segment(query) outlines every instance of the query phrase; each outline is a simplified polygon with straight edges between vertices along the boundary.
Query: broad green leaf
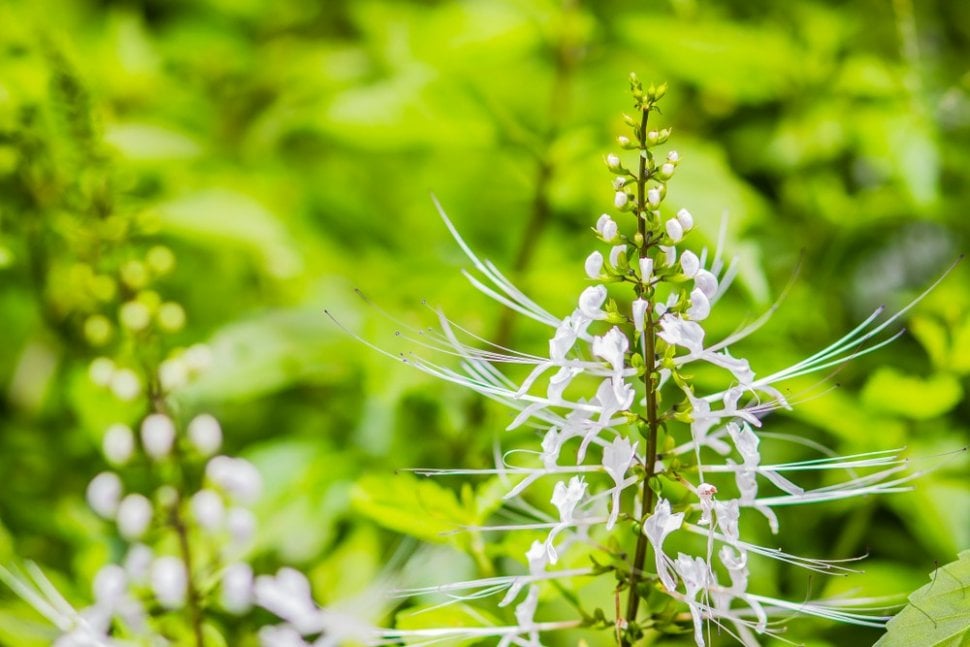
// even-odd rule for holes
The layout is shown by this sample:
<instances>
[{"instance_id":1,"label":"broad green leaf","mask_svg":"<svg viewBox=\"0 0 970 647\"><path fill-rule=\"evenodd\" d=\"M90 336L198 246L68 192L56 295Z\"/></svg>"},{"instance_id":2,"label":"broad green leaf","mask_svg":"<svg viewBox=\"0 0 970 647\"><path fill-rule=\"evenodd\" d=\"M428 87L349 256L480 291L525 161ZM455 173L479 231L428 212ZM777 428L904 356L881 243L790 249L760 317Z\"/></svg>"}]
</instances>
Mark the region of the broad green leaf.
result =
<instances>
[{"instance_id":1,"label":"broad green leaf","mask_svg":"<svg viewBox=\"0 0 970 647\"><path fill-rule=\"evenodd\" d=\"M959 554L959 559L935 570L931 576L931 581L909 596L909 604L888 623L886 634L876 643L876 647L910 647L917 645L924 647L964 647L970 644L970 550L965 550Z\"/></svg>"},{"instance_id":2,"label":"broad green leaf","mask_svg":"<svg viewBox=\"0 0 970 647\"><path fill-rule=\"evenodd\" d=\"M358 512L383 526L427 541L439 543L448 541L448 535L466 525L474 524L475 520L468 510L462 507L454 493L430 479L417 477L410 474L368 475L359 480L352 493L352 502Z\"/></svg>"},{"instance_id":3,"label":"broad green leaf","mask_svg":"<svg viewBox=\"0 0 970 647\"><path fill-rule=\"evenodd\" d=\"M410 609L398 614L396 618L396 624L399 629L406 630L413 630L441 628L471 628L497 626L501 624L499 620L490 614L481 610L461 603L442 606L432 605ZM461 647L475 644L481 642L482 638L466 638L435 642L435 644L450 647ZM427 638L406 639L405 644L425 643Z\"/></svg>"},{"instance_id":4,"label":"broad green leaf","mask_svg":"<svg viewBox=\"0 0 970 647\"><path fill-rule=\"evenodd\" d=\"M906 375L890 367L883 367L876 371L868 380L862 391L862 400L871 409L899 415L915 419L928 419L936 417L949 411L960 402L963 396L963 389L958 380L950 374L937 374L924 378Z\"/></svg>"}]
</instances>

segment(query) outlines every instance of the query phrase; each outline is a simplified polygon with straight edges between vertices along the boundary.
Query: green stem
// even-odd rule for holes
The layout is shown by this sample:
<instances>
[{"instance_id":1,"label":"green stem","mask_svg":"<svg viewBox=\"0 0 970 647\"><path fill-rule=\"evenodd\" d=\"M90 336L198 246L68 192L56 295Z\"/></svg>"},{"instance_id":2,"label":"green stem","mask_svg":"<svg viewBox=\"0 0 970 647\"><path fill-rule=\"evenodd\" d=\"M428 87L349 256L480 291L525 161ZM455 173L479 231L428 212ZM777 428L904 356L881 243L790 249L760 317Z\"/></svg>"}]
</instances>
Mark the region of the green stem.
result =
<instances>
[{"instance_id":1,"label":"green stem","mask_svg":"<svg viewBox=\"0 0 970 647\"><path fill-rule=\"evenodd\" d=\"M653 310L651 303L646 310L646 321L641 343L645 368L643 379L646 401L648 434L642 497L643 505L639 521L641 525L646 517L652 513L654 503L651 482L655 474L659 421L655 378L656 366L656 354ZM638 234L641 241L639 253L641 259L647 258L650 247L647 234L646 185L648 177L645 139L649 113L649 109L643 109L639 133L639 139L641 152L637 178L637 218ZM627 625L636 622L640 602L639 585L646 556L647 537L640 531L637 542L630 575L630 587L625 618ZM648 295L647 284L641 283L637 288L638 296L643 297ZM620 645L627 647L631 644L625 634Z\"/></svg>"}]
</instances>

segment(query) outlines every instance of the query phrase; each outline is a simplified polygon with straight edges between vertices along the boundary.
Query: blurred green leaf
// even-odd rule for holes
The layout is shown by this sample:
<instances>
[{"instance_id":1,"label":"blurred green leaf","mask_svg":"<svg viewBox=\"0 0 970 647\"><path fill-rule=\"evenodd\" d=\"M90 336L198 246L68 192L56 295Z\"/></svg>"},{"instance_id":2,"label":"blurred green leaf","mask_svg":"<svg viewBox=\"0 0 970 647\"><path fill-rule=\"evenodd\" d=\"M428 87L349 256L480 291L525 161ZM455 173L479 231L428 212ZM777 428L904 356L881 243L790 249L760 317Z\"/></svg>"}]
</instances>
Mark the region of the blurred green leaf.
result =
<instances>
[{"instance_id":1,"label":"blurred green leaf","mask_svg":"<svg viewBox=\"0 0 970 647\"><path fill-rule=\"evenodd\" d=\"M910 647L917 645L928 647L963 647L970 642L970 549L959 553L958 560L940 567L931 574L931 581L910 595L908 605L888 623L886 634L876 643L876 647Z\"/></svg>"},{"instance_id":2,"label":"blurred green leaf","mask_svg":"<svg viewBox=\"0 0 970 647\"><path fill-rule=\"evenodd\" d=\"M396 621L398 628L406 630L413 630L443 628L484 627L497 626L501 624L497 618L478 608L462 603L450 603L444 606L432 605L416 607L397 614ZM482 639L473 637L462 639L452 639L434 643L453 647L463 647L480 643ZM424 644L428 638L410 638L405 640L405 644Z\"/></svg>"},{"instance_id":3,"label":"blurred green leaf","mask_svg":"<svg viewBox=\"0 0 970 647\"><path fill-rule=\"evenodd\" d=\"M871 409L916 419L927 419L936 417L949 411L962 400L963 390L959 381L951 375L940 373L924 378L906 375L890 367L880 367L867 381L862 392L862 401Z\"/></svg>"}]
</instances>

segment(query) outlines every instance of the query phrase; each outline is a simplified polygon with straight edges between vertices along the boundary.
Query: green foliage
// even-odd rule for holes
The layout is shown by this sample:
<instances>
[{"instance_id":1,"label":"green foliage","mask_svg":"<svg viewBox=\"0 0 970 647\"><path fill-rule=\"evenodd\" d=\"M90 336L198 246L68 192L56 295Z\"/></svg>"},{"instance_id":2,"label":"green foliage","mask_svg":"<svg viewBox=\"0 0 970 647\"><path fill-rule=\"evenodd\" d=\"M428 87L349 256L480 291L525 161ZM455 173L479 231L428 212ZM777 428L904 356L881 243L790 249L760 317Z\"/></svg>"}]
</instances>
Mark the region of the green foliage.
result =
<instances>
[{"instance_id":1,"label":"green foliage","mask_svg":"<svg viewBox=\"0 0 970 647\"><path fill-rule=\"evenodd\" d=\"M506 448L535 446L529 431L505 433L506 413L426 380L360 344L322 315L326 307L347 328L393 353L410 350L393 336L394 329L435 324L422 299L480 335L541 353L548 331L507 320L458 275L462 260L434 212L429 190L439 197L468 241L554 314L569 313L581 288L590 223L611 203L600 174L630 71L670 86L662 122L675 131L682 163L663 208L666 217L687 206L696 217L699 240L713 247L725 210L727 248L744 257L738 290L724 297L709 336L722 337L765 310L801 263L801 276L756 343L738 348L760 376L827 345L881 304L891 306L920 291L966 248L970 234L970 99L968 3L854 1L595 3L502 0L438 3L412 1L208 0L188 3L27 0L0 3L0 385L0 564L17 555L42 563L73 603L85 606L98 565L118 557L118 538L83 504L85 486L107 464L99 449L106 424L145 413L89 380L90 361L104 355L135 368L204 341L213 350L213 367L172 397L180 414L211 409L223 421L227 452L253 459L266 483L252 559L261 573L292 562L305 568L328 603L352 599L384 576L415 578L388 556L410 553L400 534L435 542L433 563L468 578L520 572L526 539L452 531L505 515L498 483L392 475L404 467L489 467L497 434ZM794 379L784 393L803 404L772 421L773 429L842 453L905 446L914 458L947 454L970 443L970 270L964 262L910 317L909 334L881 353L840 369L825 384ZM873 501L863 524L839 506L787 515L781 536L762 542L818 557L850 557L869 551L878 564L901 564L897 578L884 567L878 580L885 591L910 590L910 576L970 544L970 489L963 455L952 455L916 483L917 492ZM184 327L156 332L132 335L122 325L121 306L153 294L184 308ZM0 590L0 645L49 644L48 628L6 590ZM795 622L786 638L810 644L869 644L876 632ZM803 594L817 583L762 563L751 565L761 591ZM438 601L419 598L375 613L410 623L441 621L437 611L408 615ZM774 461L818 459L817 451L765 439L761 447ZM217 622L226 644L245 644L252 627ZM397 319L393 324L353 294L356 287ZM150 261L161 246L175 261L165 272ZM582 635L592 647L612 644L609 632ZM470 620L480 607L471 600L454 612ZM545 504L552 489L540 483L530 496ZM575 614L544 598L543 610Z\"/></svg>"},{"instance_id":2,"label":"green foliage","mask_svg":"<svg viewBox=\"0 0 970 647\"><path fill-rule=\"evenodd\" d=\"M970 644L970 607L967 603L970 592L970 550L962 551L957 560L936 569L931 575L931 581L908 596L909 604L888 623L886 634L876 643L876 647L901 647L913 645L960 647Z\"/></svg>"}]
</instances>

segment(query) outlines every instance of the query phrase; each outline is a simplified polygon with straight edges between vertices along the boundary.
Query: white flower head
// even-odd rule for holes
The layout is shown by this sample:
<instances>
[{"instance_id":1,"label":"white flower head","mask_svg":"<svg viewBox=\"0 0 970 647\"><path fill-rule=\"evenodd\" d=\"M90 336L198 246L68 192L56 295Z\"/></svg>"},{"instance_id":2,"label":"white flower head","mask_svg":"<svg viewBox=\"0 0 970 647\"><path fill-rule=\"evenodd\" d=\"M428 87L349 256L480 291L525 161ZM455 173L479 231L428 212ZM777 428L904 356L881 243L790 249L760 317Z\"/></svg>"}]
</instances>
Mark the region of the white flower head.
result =
<instances>
[{"instance_id":1,"label":"white flower head","mask_svg":"<svg viewBox=\"0 0 970 647\"><path fill-rule=\"evenodd\" d=\"M625 355L629 348L629 341L626 336L618 327L614 326L604 336L596 336L593 338L592 351L594 355L607 361L611 366L614 374L620 374L623 370L625 366Z\"/></svg>"},{"instance_id":2,"label":"white flower head","mask_svg":"<svg viewBox=\"0 0 970 647\"><path fill-rule=\"evenodd\" d=\"M141 435L142 443L146 453L153 459L158 460L168 456L172 449L176 433L173 421L166 415L159 413L154 413L147 416L141 424Z\"/></svg>"},{"instance_id":3,"label":"white flower head","mask_svg":"<svg viewBox=\"0 0 970 647\"><path fill-rule=\"evenodd\" d=\"M181 607L185 602L188 586L188 574L184 564L179 558L172 556L163 556L156 559L151 566L150 584L155 597L162 606L169 609L176 609Z\"/></svg>"},{"instance_id":4,"label":"white flower head","mask_svg":"<svg viewBox=\"0 0 970 647\"><path fill-rule=\"evenodd\" d=\"M118 465L123 465L132 457L135 447L134 435L130 427L126 425L118 423L110 426L105 432L102 443L102 450L107 460L113 464Z\"/></svg>"},{"instance_id":5,"label":"white flower head","mask_svg":"<svg viewBox=\"0 0 970 647\"><path fill-rule=\"evenodd\" d=\"M694 222L693 217L687 209L683 208L677 212L676 217L684 232L686 232L693 228Z\"/></svg>"},{"instance_id":6,"label":"white flower head","mask_svg":"<svg viewBox=\"0 0 970 647\"><path fill-rule=\"evenodd\" d=\"M642 298L637 298L632 305L632 312L635 330L640 333L645 332L645 317L649 302Z\"/></svg>"},{"instance_id":7,"label":"white flower head","mask_svg":"<svg viewBox=\"0 0 970 647\"><path fill-rule=\"evenodd\" d=\"M668 590L672 591L676 589L676 584L671 574L669 565L670 559L663 551L663 544L667 536L681 527L685 516L683 512L671 514L670 502L663 498L659 499L651 516L644 522L642 530L652 545L655 555L657 575Z\"/></svg>"},{"instance_id":8,"label":"white flower head","mask_svg":"<svg viewBox=\"0 0 970 647\"><path fill-rule=\"evenodd\" d=\"M705 319L710 315L711 307L710 301L703 291L699 288L695 288L690 295L690 300L691 304L687 311L687 316L694 321L700 321Z\"/></svg>"},{"instance_id":9,"label":"white flower head","mask_svg":"<svg viewBox=\"0 0 970 647\"><path fill-rule=\"evenodd\" d=\"M114 518L118 510L123 490L123 486L120 477L112 472L101 472L87 486L86 496L89 506L100 516L107 519Z\"/></svg>"},{"instance_id":10,"label":"white flower head","mask_svg":"<svg viewBox=\"0 0 970 647\"><path fill-rule=\"evenodd\" d=\"M615 267L620 265L621 258L626 252L629 247L625 244L620 244L612 247L610 251L609 258L611 264Z\"/></svg>"},{"instance_id":11,"label":"white flower head","mask_svg":"<svg viewBox=\"0 0 970 647\"><path fill-rule=\"evenodd\" d=\"M618 234L618 227L615 221L607 214L602 214L597 221L596 225L596 229L600 236L607 242L615 240Z\"/></svg>"},{"instance_id":12,"label":"white flower head","mask_svg":"<svg viewBox=\"0 0 970 647\"><path fill-rule=\"evenodd\" d=\"M677 243L683 238L684 232L683 227L679 221L675 218L673 218L666 221L665 226L667 234L673 243Z\"/></svg>"},{"instance_id":13,"label":"white flower head","mask_svg":"<svg viewBox=\"0 0 970 647\"><path fill-rule=\"evenodd\" d=\"M127 539L138 539L145 533L153 516L153 510L151 502L144 496L137 493L127 495L120 503L117 512L117 523L120 534Z\"/></svg>"},{"instance_id":14,"label":"white flower head","mask_svg":"<svg viewBox=\"0 0 970 647\"><path fill-rule=\"evenodd\" d=\"M607 296L606 286L600 285L586 287L580 295L578 304L579 310L584 316L591 320L605 319L606 315L601 306L605 303Z\"/></svg>"},{"instance_id":15,"label":"white flower head","mask_svg":"<svg viewBox=\"0 0 970 647\"><path fill-rule=\"evenodd\" d=\"M205 529L210 531L214 531L220 528L225 518L225 508L221 495L210 489L202 489L192 496L190 505L194 517L200 526Z\"/></svg>"},{"instance_id":16,"label":"white flower head","mask_svg":"<svg viewBox=\"0 0 970 647\"><path fill-rule=\"evenodd\" d=\"M190 441L198 450L204 456L209 456L215 453L221 445L222 439L222 430L217 419L211 415L207 414L200 414L191 420L187 428L187 433Z\"/></svg>"},{"instance_id":17,"label":"white flower head","mask_svg":"<svg viewBox=\"0 0 970 647\"><path fill-rule=\"evenodd\" d=\"M618 209L622 209L628 204L629 200L629 195L626 191L620 190L615 193L614 200L614 204Z\"/></svg>"},{"instance_id":18,"label":"white flower head","mask_svg":"<svg viewBox=\"0 0 970 647\"><path fill-rule=\"evenodd\" d=\"M598 279L600 276L602 271L604 260L602 254L598 251L593 251L587 258L585 262L585 271L587 276L591 279Z\"/></svg>"},{"instance_id":19,"label":"white flower head","mask_svg":"<svg viewBox=\"0 0 970 647\"><path fill-rule=\"evenodd\" d=\"M698 272L700 268L700 262L696 254L689 250L686 250L681 254L680 263L684 275L692 279Z\"/></svg>"}]
</instances>

